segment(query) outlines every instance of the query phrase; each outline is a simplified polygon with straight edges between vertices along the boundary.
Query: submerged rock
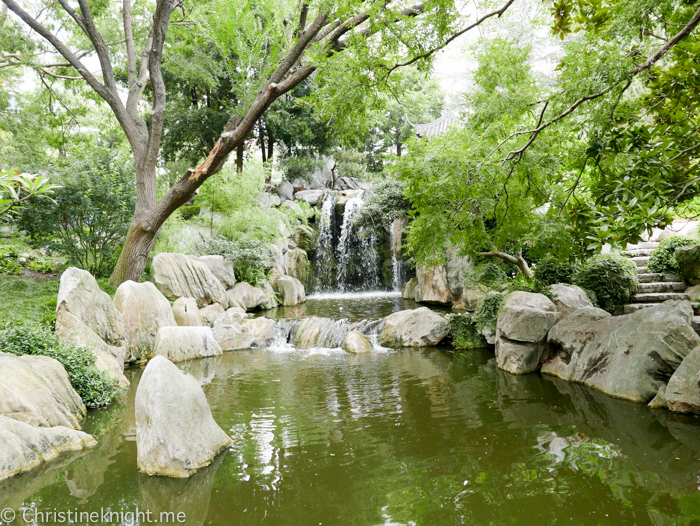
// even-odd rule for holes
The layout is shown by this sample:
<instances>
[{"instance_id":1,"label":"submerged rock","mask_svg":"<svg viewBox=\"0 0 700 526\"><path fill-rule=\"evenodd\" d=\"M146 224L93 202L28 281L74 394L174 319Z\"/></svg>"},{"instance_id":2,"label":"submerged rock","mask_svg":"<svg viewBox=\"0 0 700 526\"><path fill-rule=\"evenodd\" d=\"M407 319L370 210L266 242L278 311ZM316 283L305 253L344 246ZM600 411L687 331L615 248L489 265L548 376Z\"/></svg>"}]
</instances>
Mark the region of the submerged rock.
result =
<instances>
[{"instance_id":1,"label":"submerged rock","mask_svg":"<svg viewBox=\"0 0 700 526\"><path fill-rule=\"evenodd\" d=\"M190 359L214 356L222 354L222 350L216 340L210 327L164 327L159 330L157 336L154 354L158 356L163 356L171 361L176 362Z\"/></svg>"},{"instance_id":2,"label":"submerged rock","mask_svg":"<svg viewBox=\"0 0 700 526\"><path fill-rule=\"evenodd\" d=\"M666 399L666 386L662 385L659 389L655 397L649 402L648 407L653 409L660 408L668 408L668 403Z\"/></svg>"},{"instance_id":3,"label":"submerged rock","mask_svg":"<svg viewBox=\"0 0 700 526\"><path fill-rule=\"evenodd\" d=\"M114 304L121 313L123 318L125 336L128 346L128 356L126 361L132 362L145 360L151 357L153 351L158 330L162 327L177 325L169 301L151 282L137 283L129 280L119 285L114 298Z\"/></svg>"},{"instance_id":4,"label":"submerged rock","mask_svg":"<svg viewBox=\"0 0 700 526\"><path fill-rule=\"evenodd\" d=\"M80 450L97 446L97 442L91 435L65 426L37 427L24 422L0 415L0 481L4 480L36 468L42 464L56 459L61 453Z\"/></svg>"},{"instance_id":5,"label":"submerged rock","mask_svg":"<svg viewBox=\"0 0 700 526\"><path fill-rule=\"evenodd\" d=\"M260 344L267 340L271 330L275 325L275 320L267 317L259 317L257 318L243 320L242 325L254 336L254 342Z\"/></svg>"},{"instance_id":6,"label":"submerged rock","mask_svg":"<svg viewBox=\"0 0 700 526\"><path fill-rule=\"evenodd\" d=\"M154 280L157 287L169 300L176 300L181 297L194 298L198 306L205 306L213 302L221 304L224 308L228 308L228 298L224 287L205 263L193 257L182 254L168 253L160 253L154 257L152 265Z\"/></svg>"},{"instance_id":7,"label":"submerged rock","mask_svg":"<svg viewBox=\"0 0 700 526\"><path fill-rule=\"evenodd\" d=\"M196 379L188 373L180 370L168 360L157 355L147 366L141 378L136 394L135 404L137 460L139 470L147 474L181 478L188 477L204 466L211 464L217 454L232 443L231 439L214 421L204 393Z\"/></svg>"},{"instance_id":8,"label":"submerged rock","mask_svg":"<svg viewBox=\"0 0 700 526\"><path fill-rule=\"evenodd\" d=\"M373 348L371 341L364 335L357 330L353 330L349 332L342 345L342 348L347 351L353 353L362 353L371 351Z\"/></svg>"},{"instance_id":9,"label":"submerged rock","mask_svg":"<svg viewBox=\"0 0 700 526\"><path fill-rule=\"evenodd\" d=\"M63 426L80 430L80 421L86 412L83 401L73 388L64 367L55 359L42 356L18 356L0 352L0 415L35 426L46 427Z\"/></svg>"},{"instance_id":10,"label":"submerged rock","mask_svg":"<svg viewBox=\"0 0 700 526\"><path fill-rule=\"evenodd\" d=\"M633 401L648 402L656 395L661 386L665 384L689 352L700 343L700 339L691 326L693 311L689 301L668 301L656 306L643 309L631 314L616 317L604 316L600 310L592 308L581 309L559 323L549 332L549 341L560 349L555 357L543 365L542 373L559 377L566 380L582 383L616 397ZM667 388L667 397L671 394Z\"/></svg>"},{"instance_id":11,"label":"submerged rock","mask_svg":"<svg viewBox=\"0 0 700 526\"><path fill-rule=\"evenodd\" d=\"M262 307L268 303L268 298L262 290L251 285L245 282L240 282L231 289L227 291L230 307L238 307L247 311L254 310Z\"/></svg>"},{"instance_id":12,"label":"submerged rock","mask_svg":"<svg viewBox=\"0 0 700 526\"><path fill-rule=\"evenodd\" d=\"M203 319L196 301L194 298L181 297L175 301L172 307L172 312L175 320L178 326L203 326L207 325Z\"/></svg>"},{"instance_id":13,"label":"submerged rock","mask_svg":"<svg viewBox=\"0 0 700 526\"><path fill-rule=\"evenodd\" d=\"M669 409L674 412L700 414L700 347L695 347L683 360L671 377L666 388L665 397Z\"/></svg>"},{"instance_id":14,"label":"submerged rock","mask_svg":"<svg viewBox=\"0 0 700 526\"><path fill-rule=\"evenodd\" d=\"M385 324L379 336L380 344L387 346L408 346L413 347L434 346L441 342L448 334L447 322L443 317L426 307L422 307L414 310L406 310L394 313L385 318Z\"/></svg>"},{"instance_id":15,"label":"submerged rock","mask_svg":"<svg viewBox=\"0 0 700 526\"><path fill-rule=\"evenodd\" d=\"M555 298L557 311L560 313L560 319L564 318L581 308L590 307L594 307L584 290L577 286L559 283L551 286L550 288L552 296Z\"/></svg>"},{"instance_id":16,"label":"submerged rock","mask_svg":"<svg viewBox=\"0 0 700 526\"><path fill-rule=\"evenodd\" d=\"M281 298L281 304L284 306L294 306L306 301L305 289L301 282L297 279L290 276L281 276L273 283L273 290L279 294Z\"/></svg>"}]
</instances>

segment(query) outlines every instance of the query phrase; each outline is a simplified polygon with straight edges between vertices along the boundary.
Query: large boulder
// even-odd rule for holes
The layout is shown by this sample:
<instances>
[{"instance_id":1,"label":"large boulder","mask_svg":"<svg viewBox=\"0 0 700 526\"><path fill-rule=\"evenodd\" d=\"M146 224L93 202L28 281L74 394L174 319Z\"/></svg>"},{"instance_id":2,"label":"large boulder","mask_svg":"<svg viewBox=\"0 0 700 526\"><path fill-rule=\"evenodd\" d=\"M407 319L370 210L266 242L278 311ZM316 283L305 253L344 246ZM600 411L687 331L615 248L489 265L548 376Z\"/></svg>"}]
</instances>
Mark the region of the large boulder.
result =
<instances>
[{"instance_id":1,"label":"large boulder","mask_svg":"<svg viewBox=\"0 0 700 526\"><path fill-rule=\"evenodd\" d=\"M245 310L238 307L232 307L227 309L225 313L219 316L214 322L214 326L221 324L225 325L240 324L248 317Z\"/></svg>"},{"instance_id":2,"label":"large boulder","mask_svg":"<svg viewBox=\"0 0 700 526\"><path fill-rule=\"evenodd\" d=\"M204 307L199 310L200 314L203 324L208 326L213 327L215 322L220 316L224 315L226 311L222 306L217 303Z\"/></svg>"},{"instance_id":3,"label":"large boulder","mask_svg":"<svg viewBox=\"0 0 700 526\"><path fill-rule=\"evenodd\" d=\"M268 298L262 290L245 282L241 282L236 284L233 288L227 291L229 303L231 307L238 307L247 311L258 309L264 307L268 302Z\"/></svg>"},{"instance_id":4,"label":"large boulder","mask_svg":"<svg viewBox=\"0 0 700 526\"><path fill-rule=\"evenodd\" d=\"M458 304L463 295L463 284L466 271L473 266L471 259L466 256L459 256L455 248L451 247L446 252L447 261L445 266L446 274L446 281L450 290L453 302Z\"/></svg>"},{"instance_id":5,"label":"large boulder","mask_svg":"<svg viewBox=\"0 0 700 526\"><path fill-rule=\"evenodd\" d=\"M219 281L225 289L229 289L235 285L236 279L232 263L220 255L206 255L198 258L198 260L204 263Z\"/></svg>"},{"instance_id":6,"label":"large boulder","mask_svg":"<svg viewBox=\"0 0 700 526\"><path fill-rule=\"evenodd\" d=\"M247 319L242 322L243 327L247 328L250 333L254 336L254 342L258 344L262 344L268 339L271 330L275 325L275 320L267 317L259 317L252 319Z\"/></svg>"},{"instance_id":7,"label":"large boulder","mask_svg":"<svg viewBox=\"0 0 700 526\"><path fill-rule=\"evenodd\" d=\"M305 190L297 192L293 195L293 199L298 200L303 200L307 202L310 206L316 206L320 197L322 196L324 190Z\"/></svg>"},{"instance_id":8,"label":"large boulder","mask_svg":"<svg viewBox=\"0 0 700 526\"><path fill-rule=\"evenodd\" d=\"M692 285L696 285L700 284L700 244L696 245L682 247L676 248L675 255L678 262L679 273L681 277Z\"/></svg>"},{"instance_id":9,"label":"large boulder","mask_svg":"<svg viewBox=\"0 0 700 526\"><path fill-rule=\"evenodd\" d=\"M194 298L181 297L175 301L172 307L172 313L178 326L203 326L207 325L203 319L196 301Z\"/></svg>"},{"instance_id":10,"label":"large boulder","mask_svg":"<svg viewBox=\"0 0 700 526\"><path fill-rule=\"evenodd\" d=\"M293 239L297 246L299 248L310 254L314 253L316 249L319 234L316 230L307 225L300 225L296 227L293 235Z\"/></svg>"},{"instance_id":11,"label":"large boulder","mask_svg":"<svg viewBox=\"0 0 700 526\"><path fill-rule=\"evenodd\" d=\"M274 189L281 201L286 201L292 199L294 194L294 187L289 181L283 181Z\"/></svg>"},{"instance_id":12,"label":"large boulder","mask_svg":"<svg viewBox=\"0 0 700 526\"><path fill-rule=\"evenodd\" d=\"M536 343L545 339L549 330L558 320L558 314L555 306L550 299L542 294L516 291L506 297L498 317L497 330L502 335L511 340Z\"/></svg>"},{"instance_id":13,"label":"large boulder","mask_svg":"<svg viewBox=\"0 0 700 526\"><path fill-rule=\"evenodd\" d=\"M97 442L91 435L65 426L43 427L38 427L0 415L0 481L31 470L42 464L56 459L61 453L81 450L97 446Z\"/></svg>"},{"instance_id":14,"label":"large boulder","mask_svg":"<svg viewBox=\"0 0 700 526\"><path fill-rule=\"evenodd\" d=\"M216 340L224 352L238 350L249 349L255 340L255 335L249 329L238 324L218 324L213 329L213 335Z\"/></svg>"},{"instance_id":15,"label":"large boulder","mask_svg":"<svg viewBox=\"0 0 700 526\"><path fill-rule=\"evenodd\" d=\"M447 280L446 265L439 265L431 267L427 267L420 265L416 268L418 284L415 289L415 301L432 304L443 305L452 305L452 295Z\"/></svg>"},{"instance_id":16,"label":"large boulder","mask_svg":"<svg viewBox=\"0 0 700 526\"><path fill-rule=\"evenodd\" d=\"M559 283L551 286L550 289L552 295L556 302L556 306L557 310L560 314L560 319L567 317L578 309L589 307L594 307L584 290L577 286Z\"/></svg>"},{"instance_id":17,"label":"large boulder","mask_svg":"<svg viewBox=\"0 0 700 526\"><path fill-rule=\"evenodd\" d=\"M147 474L183 478L188 477L203 467L211 464L216 455L232 443L231 439L214 421L204 393L197 380L187 372L182 371L164 357L156 356L147 366L140 380L135 399L137 462L139 470Z\"/></svg>"},{"instance_id":18,"label":"large boulder","mask_svg":"<svg viewBox=\"0 0 700 526\"><path fill-rule=\"evenodd\" d=\"M462 304L464 308L469 311L476 311L481 307L486 296L491 291L488 287L482 284L478 284L471 288L463 288L462 293Z\"/></svg>"},{"instance_id":19,"label":"large boulder","mask_svg":"<svg viewBox=\"0 0 700 526\"><path fill-rule=\"evenodd\" d=\"M296 248L287 251L285 256L286 270L288 275L297 279L303 284L305 288L309 288L311 281L311 269L307 253L300 248Z\"/></svg>"},{"instance_id":20,"label":"large boulder","mask_svg":"<svg viewBox=\"0 0 700 526\"><path fill-rule=\"evenodd\" d=\"M353 330L349 332L342 345L342 349L355 354L368 352L372 350L373 346L369 338L361 333L357 330Z\"/></svg>"},{"instance_id":21,"label":"large boulder","mask_svg":"<svg viewBox=\"0 0 700 526\"><path fill-rule=\"evenodd\" d=\"M409 299L414 300L416 295L416 288L418 285L418 281L417 277L413 277L408 281L404 284L402 291L402 299Z\"/></svg>"},{"instance_id":22,"label":"large boulder","mask_svg":"<svg viewBox=\"0 0 700 526\"><path fill-rule=\"evenodd\" d=\"M225 288L205 263L193 257L174 253L160 253L153 258L152 269L155 283L159 290L168 298L174 301L181 297L194 298L200 307L216 302L227 308L228 300Z\"/></svg>"},{"instance_id":23,"label":"large boulder","mask_svg":"<svg viewBox=\"0 0 700 526\"><path fill-rule=\"evenodd\" d=\"M0 352L0 415L24 422L33 426L48 427L59 426L80 429L80 421L86 412L83 401L73 388L64 367L54 359L42 356L18 356Z\"/></svg>"},{"instance_id":24,"label":"large boulder","mask_svg":"<svg viewBox=\"0 0 700 526\"><path fill-rule=\"evenodd\" d=\"M536 371L544 360L550 357L551 353L550 347L546 341L528 342L510 340L497 331L495 341L495 350L497 366L501 369L513 374L523 374Z\"/></svg>"},{"instance_id":25,"label":"large boulder","mask_svg":"<svg viewBox=\"0 0 700 526\"><path fill-rule=\"evenodd\" d=\"M301 282L297 279L290 276L281 276L273 283L273 290L279 294L282 306L294 306L306 301L305 289Z\"/></svg>"},{"instance_id":26,"label":"large boulder","mask_svg":"<svg viewBox=\"0 0 700 526\"><path fill-rule=\"evenodd\" d=\"M124 332L128 347L128 356L126 360L130 362L147 360L152 354L158 330L162 327L177 325L169 301L151 282L138 283L129 280L119 285L114 298L114 304L122 315L124 326Z\"/></svg>"},{"instance_id":27,"label":"large boulder","mask_svg":"<svg viewBox=\"0 0 700 526\"><path fill-rule=\"evenodd\" d=\"M589 308L581 309L559 323L549 332L549 342L560 349L556 356L542 366L542 373L559 377L565 380L582 383L616 397L633 401L648 402L668 380L689 352L700 343L700 339L691 326L693 311L689 301L668 301L658 305L640 310L632 314L614 317L604 316L600 309Z\"/></svg>"},{"instance_id":28,"label":"large boulder","mask_svg":"<svg viewBox=\"0 0 700 526\"><path fill-rule=\"evenodd\" d=\"M674 412L700 414L700 380L699 376L700 370L700 347L695 347L683 360L671 377L665 391L665 399L670 410Z\"/></svg>"},{"instance_id":29,"label":"large boulder","mask_svg":"<svg viewBox=\"0 0 700 526\"><path fill-rule=\"evenodd\" d=\"M426 307L422 307L417 309L400 311L389 315L385 320L385 325L379 336L380 344L387 346L405 346L414 347L433 346L439 344L448 334L447 322L443 317Z\"/></svg>"},{"instance_id":30,"label":"large boulder","mask_svg":"<svg viewBox=\"0 0 700 526\"><path fill-rule=\"evenodd\" d=\"M267 281L262 281L264 282L259 283L257 288L261 290L265 294L266 302L260 307L264 310L272 309L278 307L280 304L271 284Z\"/></svg>"},{"instance_id":31,"label":"large boulder","mask_svg":"<svg viewBox=\"0 0 700 526\"><path fill-rule=\"evenodd\" d=\"M124 341L124 329L122 316L115 306L110 296L101 290L95 279L89 272L71 266L62 274L57 299L57 314L63 311L70 312L96 333L105 343L115 346L121 346Z\"/></svg>"},{"instance_id":32,"label":"large boulder","mask_svg":"<svg viewBox=\"0 0 700 526\"><path fill-rule=\"evenodd\" d=\"M158 331L154 353L157 356L162 356L174 362L198 358L214 356L222 354L222 350L214 337L211 327L163 327Z\"/></svg>"}]
</instances>

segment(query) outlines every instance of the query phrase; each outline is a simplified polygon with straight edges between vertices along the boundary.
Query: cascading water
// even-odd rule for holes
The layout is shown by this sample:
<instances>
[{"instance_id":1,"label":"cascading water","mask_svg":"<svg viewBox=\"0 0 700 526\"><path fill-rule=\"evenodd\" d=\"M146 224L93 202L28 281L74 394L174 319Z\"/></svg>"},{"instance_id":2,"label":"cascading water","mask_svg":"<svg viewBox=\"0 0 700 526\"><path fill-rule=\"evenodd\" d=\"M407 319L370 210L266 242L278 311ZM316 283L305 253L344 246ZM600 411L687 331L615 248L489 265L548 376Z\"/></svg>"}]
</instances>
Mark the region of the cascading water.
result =
<instances>
[{"instance_id":1,"label":"cascading water","mask_svg":"<svg viewBox=\"0 0 700 526\"><path fill-rule=\"evenodd\" d=\"M364 198L364 190L353 197L346 203L339 241L336 247L337 277L337 285L339 290L343 292L350 290L376 290L380 287L379 271L375 246L377 242L376 232L372 231L369 235L362 235L359 228L353 223L353 219L362 206Z\"/></svg>"},{"instance_id":2,"label":"cascading water","mask_svg":"<svg viewBox=\"0 0 700 526\"><path fill-rule=\"evenodd\" d=\"M334 287L334 278L333 273L335 260L333 243L335 226L335 216L336 194L330 193L326 197L322 205L319 230L318 246L316 256L316 276L319 290L325 291L330 290Z\"/></svg>"},{"instance_id":3,"label":"cascading water","mask_svg":"<svg viewBox=\"0 0 700 526\"><path fill-rule=\"evenodd\" d=\"M403 283L406 281L405 276L406 274L404 261L396 257L395 247L394 230L392 227L390 230L391 247L392 261L392 288L394 292L402 292Z\"/></svg>"},{"instance_id":4,"label":"cascading water","mask_svg":"<svg viewBox=\"0 0 700 526\"><path fill-rule=\"evenodd\" d=\"M305 348L327 348L331 349L341 347L347 336L351 331L356 330L370 338L375 348L380 348L378 341L378 336L385 323L385 319L353 321L345 319L336 320L327 318L311 317L298 320L279 320L270 331L266 341L261 343L262 347L275 350Z\"/></svg>"}]
</instances>

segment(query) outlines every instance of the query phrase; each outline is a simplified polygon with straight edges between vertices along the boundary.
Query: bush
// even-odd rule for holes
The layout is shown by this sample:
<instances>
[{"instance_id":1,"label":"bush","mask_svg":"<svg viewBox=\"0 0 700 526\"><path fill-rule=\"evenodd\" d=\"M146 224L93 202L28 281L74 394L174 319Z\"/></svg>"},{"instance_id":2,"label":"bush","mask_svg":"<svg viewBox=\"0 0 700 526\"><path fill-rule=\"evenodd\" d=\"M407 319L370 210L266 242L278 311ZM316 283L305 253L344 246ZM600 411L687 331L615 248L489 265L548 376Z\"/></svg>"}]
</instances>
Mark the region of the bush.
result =
<instances>
[{"instance_id":1,"label":"bush","mask_svg":"<svg viewBox=\"0 0 700 526\"><path fill-rule=\"evenodd\" d=\"M243 281L255 285L267 279L267 271L269 267L270 260L266 246L261 242L256 240L244 239L233 241L222 238L216 238L203 241L198 245L198 249L201 253L213 255L220 255L232 263L237 281Z\"/></svg>"},{"instance_id":2,"label":"bush","mask_svg":"<svg viewBox=\"0 0 700 526\"><path fill-rule=\"evenodd\" d=\"M187 221L188 220L199 215L201 210L201 206L195 205L191 205L189 206L183 206L179 208L179 211L183 220Z\"/></svg>"},{"instance_id":3,"label":"bush","mask_svg":"<svg viewBox=\"0 0 700 526\"><path fill-rule=\"evenodd\" d=\"M575 284L586 290L594 292L599 306L611 313L628 302L637 284L637 274L636 267L632 261L617 254L599 254L580 266L575 276Z\"/></svg>"},{"instance_id":4,"label":"bush","mask_svg":"<svg viewBox=\"0 0 700 526\"><path fill-rule=\"evenodd\" d=\"M539 287L543 289L557 283L573 284L575 275L578 267L572 263L562 262L549 254L538 261L533 270L534 277Z\"/></svg>"},{"instance_id":5,"label":"bush","mask_svg":"<svg viewBox=\"0 0 700 526\"><path fill-rule=\"evenodd\" d=\"M504 295L495 293L491 293L486 295L480 308L476 311L472 317L472 320L478 333L483 334L484 329L489 329L494 335L496 332L496 328L497 318L504 301Z\"/></svg>"},{"instance_id":6,"label":"bush","mask_svg":"<svg viewBox=\"0 0 700 526\"><path fill-rule=\"evenodd\" d=\"M493 261L485 261L475 265L475 266L466 270L463 274L463 285L466 289L470 289L474 288L478 285L484 285L494 290L503 290L507 281L507 276L501 265L497 262Z\"/></svg>"},{"instance_id":7,"label":"bush","mask_svg":"<svg viewBox=\"0 0 700 526\"><path fill-rule=\"evenodd\" d=\"M408 213L411 207L410 201L405 196L405 183L393 178L388 178L373 185L372 192L365 200L362 207L359 211L353 218L353 222L356 226L360 226L366 223L371 223L377 225L383 225L388 228L395 219L405 217Z\"/></svg>"},{"instance_id":8,"label":"bush","mask_svg":"<svg viewBox=\"0 0 700 526\"><path fill-rule=\"evenodd\" d=\"M21 273L22 269L22 265L20 264L18 259L19 253L16 247L5 245L0 245L0 274L9 275L17 275Z\"/></svg>"},{"instance_id":9,"label":"bush","mask_svg":"<svg viewBox=\"0 0 700 526\"><path fill-rule=\"evenodd\" d=\"M448 324L449 335L452 337L453 346L458 349L474 349L487 347L487 343L483 336L477 331L475 323L471 315L465 314L450 314L446 317Z\"/></svg>"},{"instance_id":10,"label":"bush","mask_svg":"<svg viewBox=\"0 0 700 526\"><path fill-rule=\"evenodd\" d=\"M678 263L675 256L675 252L676 248L698 244L698 240L684 236L673 236L662 241L653 251L647 266L647 272L654 273L674 273L678 272Z\"/></svg>"},{"instance_id":11,"label":"bush","mask_svg":"<svg viewBox=\"0 0 700 526\"><path fill-rule=\"evenodd\" d=\"M62 364L66 371L73 387L80 396L87 407L93 408L107 406L121 391L117 388L118 380L105 372L97 370L94 366L96 358L94 353L90 349L65 345L58 340L57 336L47 328L41 327L36 328L28 325L15 323L7 325L0 333L0 350L20 356L25 355L40 355L54 358Z\"/></svg>"}]
</instances>

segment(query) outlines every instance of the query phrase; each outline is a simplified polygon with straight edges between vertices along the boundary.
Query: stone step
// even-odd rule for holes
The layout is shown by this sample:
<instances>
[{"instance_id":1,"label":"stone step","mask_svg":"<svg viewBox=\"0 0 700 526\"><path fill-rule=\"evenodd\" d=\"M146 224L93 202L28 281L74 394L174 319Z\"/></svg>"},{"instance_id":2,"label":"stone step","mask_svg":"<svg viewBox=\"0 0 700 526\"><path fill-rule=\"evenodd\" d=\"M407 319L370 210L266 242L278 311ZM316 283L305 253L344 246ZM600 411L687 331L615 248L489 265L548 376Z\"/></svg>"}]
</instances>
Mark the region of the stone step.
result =
<instances>
[{"instance_id":1,"label":"stone step","mask_svg":"<svg viewBox=\"0 0 700 526\"><path fill-rule=\"evenodd\" d=\"M638 279L640 283L672 282L681 282L682 280L679 275L673 274L649 273L638 273Z\"/></svg>"},{"instance_id":2,"label":"stone step","mask_svg":"<svg viewBox=\"0 0 700 526\"><path fill-rule=\"evenodd\" d=\"M643 256L651 256L653 249L638 249L628 250L630 249L623 251L622 250L621 254L628 257Z\"/></svg>"},{"instance_id":3,"label":"stone step","mask_svg":"<svg viewBox=\"0 0 700 526\"><path fill-rule=\"evenodd\" d=\"M637 294L654 293L677 292L683 292L687 287L685 282L662 282L640 283L637 286Z\"/></svg>"},{"instance_id":4,"label":"stone step","mask_svg":"<svg viewBox=\"0 0 700 526\"><path fill-rule=\"evenodd\" d=\"M684 293L667 292L663 293L644 293L632 295L630 299L634 303L661 303L670 300L690 300L690 296Z\"/></svg>"},{"instance_id":5,"label":"stone step","mask_svg":"<svg viewBox=\"0 0 700 526\"><path fill-rule=\"evenodd\" d=\"M640 267L638 265L637 270L638 275L647 273L647 268L646 266Z\"/></svg>"},{"instance_id":6,"label":"stone step","mask_svg":"<svg viewBox=\"0 0 700 526\"><path fill-rule=\"evenodd\" d=\"M624 314L630 314L637 311L641 310L645 308L653 307L659 305L659 303L636 303L632 304L628 304L624 305L623 310ZM696 314L700 309L700 303L695 302L691 302L691 306ZM700 316L697 316L693 319L697 318L699 323L700 321ZM697 329L695 330L700 330L700 323Z\"/></svg>"},{"instance_id":7,"label":"stone step","mask_svg":"<svg viewBox=\"0 0 700 526\"><path fill-rule=\"evenodd\" d=\"M628 251L639 249L652 249L656 248L659 244L658 242L652 242L646 241L648 242L642 242L635 244L628 244L626 248L627 252Z\"/></svg>"},{"instance_id":8,"label":"stone step","mask_svg":"<svg viewBox=\"0 0 700 526\"><path fill-rule=\"evenodd\" d=\"M646 267L647 264L649 260L649 256L634 256L629 259L635 263L637 267Z\"/></svg>"}]
</instances>

